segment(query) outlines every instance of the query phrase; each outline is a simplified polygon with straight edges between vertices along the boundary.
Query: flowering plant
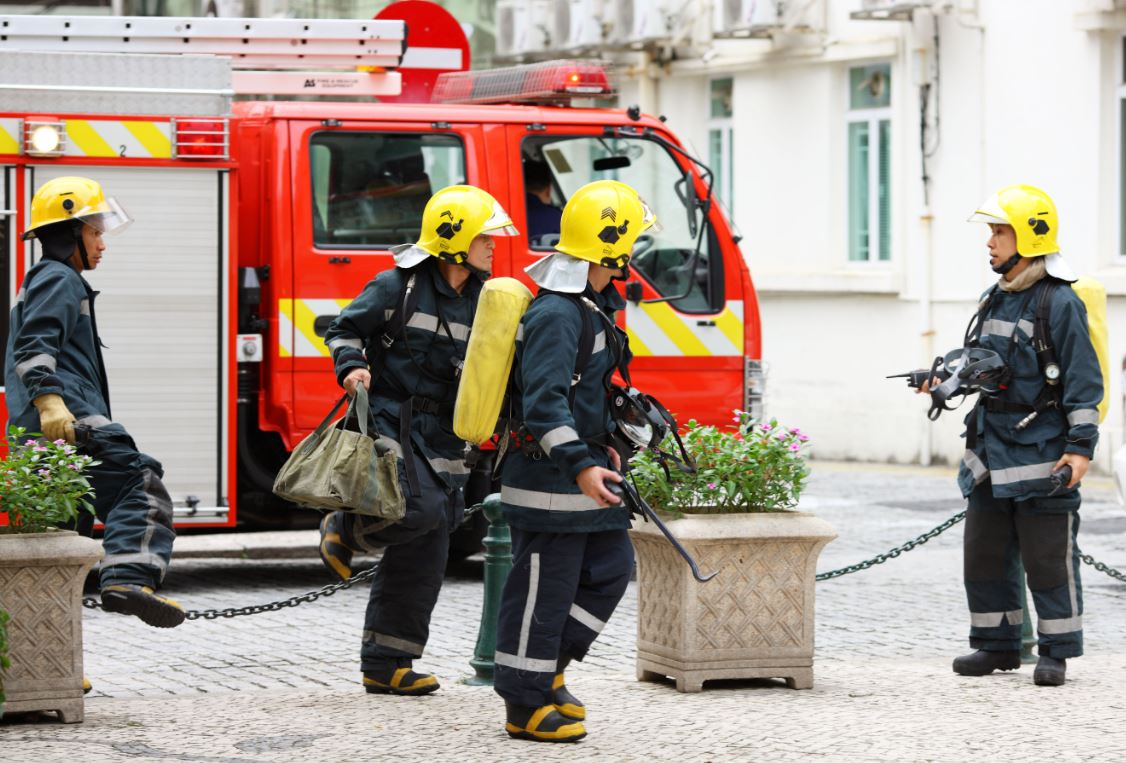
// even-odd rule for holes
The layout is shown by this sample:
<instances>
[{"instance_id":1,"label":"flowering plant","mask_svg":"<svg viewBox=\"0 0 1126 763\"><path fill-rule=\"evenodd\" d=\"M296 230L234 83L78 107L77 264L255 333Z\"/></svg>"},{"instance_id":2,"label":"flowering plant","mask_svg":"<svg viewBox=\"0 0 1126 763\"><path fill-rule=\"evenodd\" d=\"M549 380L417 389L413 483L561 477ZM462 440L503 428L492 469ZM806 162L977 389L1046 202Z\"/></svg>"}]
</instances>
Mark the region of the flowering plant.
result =
<instances>
[{"instance_id":1,"label":"flowering plant","mask_svg":"<svg viewBox=\"0 0 1126 763\"><path fill-rule=\"evenodd\" d=\"M89 456L79 454L74 446L61 439L53 441L25 437L25 429L13 426L8 430L8 458L0 463L0 512L8 513L9 527L0 527L0 532L19 533L43 532L75 520L81 511L94 512L93 505L86 499L94 494L84 471L96 462Z\"/></svg>"},{"instance_id":2,"label":"flowering plant","mask_svg":"<svg viewBox=\"0 0 1126 763\"><path fill-rule=\"evenodd\" d=\"M688 473L670 465L668 474L652 451L642 451L632 462L631 471L641 493L654 509L666 511L678 516L688 513L738 513L784 511L796 505L809 473L805 458L810 438L798 428L787 429L772 418L768 423L754 421L746 411L734 410L733 425L721 428L690 420L682 438L686 451L696 463L696 473ZM670 435L661 448L676 453L676 446Z\"/></svg>"}]
</instances>

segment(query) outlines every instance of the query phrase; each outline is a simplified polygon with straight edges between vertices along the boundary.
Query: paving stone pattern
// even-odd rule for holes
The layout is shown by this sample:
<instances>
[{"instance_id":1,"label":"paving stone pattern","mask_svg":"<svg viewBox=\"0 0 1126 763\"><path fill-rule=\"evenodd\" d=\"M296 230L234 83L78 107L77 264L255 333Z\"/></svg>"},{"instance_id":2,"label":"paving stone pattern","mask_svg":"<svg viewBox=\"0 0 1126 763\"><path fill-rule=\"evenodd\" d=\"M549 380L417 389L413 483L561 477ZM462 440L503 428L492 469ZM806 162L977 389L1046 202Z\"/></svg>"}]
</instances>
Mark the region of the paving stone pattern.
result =
<instances>
[{"instance_id":1,"label":"paving stone pattern","mask_svg":"<svg viewBox=\"0 0 1126 763\"><path fill-rule=\"evenodd\" d=\"M161 760L207 761L436 760L786 760L801 756L830 760L991 760L1050 755L1061 760L1123 760L1126 752L1126 586L1084 565L1087 657L1069 663L1069 683L1060 690L1033 687L1030 669L976 680L952 675L949 659L965 651L968 622L961 584L961 524L928 544L877 567L818 584L816 684L812 691L793 691L772 680L709 683L702 694L678 694L671 684L640 684L634 678L636 588L632 588L585 662L569 672L571 688L588 704L590 737L575 747L510 742L502 732L500 703L489 687L465 686L481 609L480 560L470 560L453 570L442 592L426 657L416 664L439 675L443 690L426 698L367 696L358 686L358 644L367 592L358 588L282 612L185 624L171 632L149 628L131 618L88 611L86 619L86 671L95 684L82 725L63 726L51 721L0 724L0 761L92 761ZM802 508L827 519L841 535L821 556L821 571L861 561L927 531L963 507L949 470L817 462ZM165 590L195 610L267 602L318 588L328 581L317 560L187 560L175 562ZM1089 482L1079 540L1084 551L1113 566L1126 570L1126 510L1116 503L1110 481Z\"/></svg>"}]
</instances>

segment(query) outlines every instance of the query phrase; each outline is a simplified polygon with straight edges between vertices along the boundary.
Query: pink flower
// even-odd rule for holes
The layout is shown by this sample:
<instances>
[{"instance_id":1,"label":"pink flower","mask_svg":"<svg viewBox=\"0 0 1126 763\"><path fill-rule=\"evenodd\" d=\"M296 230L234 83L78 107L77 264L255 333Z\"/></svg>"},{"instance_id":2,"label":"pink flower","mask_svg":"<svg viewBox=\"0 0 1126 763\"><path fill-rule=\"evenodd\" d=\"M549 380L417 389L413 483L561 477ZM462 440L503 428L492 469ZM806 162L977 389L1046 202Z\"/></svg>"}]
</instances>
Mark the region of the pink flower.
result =
<instances>
[{"instance_id":1,"label":"pink flower","mask_svg":"<svg viewBox=\"0 0 1126 763\"><path fill-rule=\"evenodd\" d=\"M42 446L40 445L33 448L34 452L46 452L49 450L46 446Z\"/></svg>"},{"instance_id":2,"label":"pink flower","mask_svg":"<svg viewBox=\"0 0 1126 763\"><path fill-rule=\"evenodd\" d=\"M802 433L801 432L800 428L791 428L790 432L795 435L799 435Z\"/></svg>"},{"instance_id":3,"label":"pink flower","mask_svg":"<svg viewBox=\"0 0 1126 763\"><path fill-rule=\"evenodd\" d=\"M790 451L795 452L796 452L800 451L800 447L802 447L798 444L797 443L793 444L789 447Z\"/></svg>"},{"instance_id":4,"label":"pink flower","mask_svg":"<svg viewBox=\"0 0 1126 763\"><path fill-rule=\"evenodd\" d=\"M57 439L52 443L59 446L63 446L67 445L67 444L66 440L62 439Z\"/></svg>"},{"instance_id":5,"label":"pink flower","mask_svg":"<svg viewBox=\"0 0 1126 763\"><path fill-rule=\"evenodd\" d=\"M82 467L78 464L71 463L73 464L67 464L67 468L71 470L76 472L80 471Z\"/></svg>"},{"instance_id":6,"label":"pink flower","mask_svg":"<svg viewBox=\"0 0 1126 763\"><path fill-rule=\"evenodd\" d=\"M772 427L768 424L762 424L760 427L762 431L767 432L771 431Z\"/></svg>"},{"instance_id":7,"label":"pink flower","mask_svg":"<svg viewBox=\"0 0 1126 763\"><path fill-rule=\"evenodd\" d=\"M799 436L799 440L802 442L807 442L810 438L806 435L803 434Z\"/></svg>"},{"instance_id":8,"label":"pink flower","mask_svg":"<svg viewBox=\"0 0 1126 763\"><path fill-rule=\"evenodd\" d=\"M50 474L51 474L49 470L44 468L45 469L41 469L37 472L40 476L45 478L50 476Z\"/></svg>"},{"instance_id":9,"label":"pink flower","mask_svg":"<svg viewBox=\"0 0 1126 763\"><path fill-rule=\"evenodd\" d=\"M783 441L787 439L789 435L785 432L784 431L777 434L777 438L779 441Z\"/></svg>"},{"instance_id":10,"label":"pink flower","mask_svg":"<svg viewBox=\"0 0 1126 763\"><path fill-rule=\"evenodd\" d=\"M27 447L31 447L36 445L37 444L37 440L33 439L29 439L24 442L24 446Z\"/></svg>"},{"instance_id":11,"label":"pink flower","mask_svg":"<svg viewBox=\"0 0 1126 763\"><path fill-rule=\"evenodd\" d=\"M717 489L718 487L717 483L713 482L708 482L707 485L708 489L713 491Z\"/></svg>"}]
</instances>

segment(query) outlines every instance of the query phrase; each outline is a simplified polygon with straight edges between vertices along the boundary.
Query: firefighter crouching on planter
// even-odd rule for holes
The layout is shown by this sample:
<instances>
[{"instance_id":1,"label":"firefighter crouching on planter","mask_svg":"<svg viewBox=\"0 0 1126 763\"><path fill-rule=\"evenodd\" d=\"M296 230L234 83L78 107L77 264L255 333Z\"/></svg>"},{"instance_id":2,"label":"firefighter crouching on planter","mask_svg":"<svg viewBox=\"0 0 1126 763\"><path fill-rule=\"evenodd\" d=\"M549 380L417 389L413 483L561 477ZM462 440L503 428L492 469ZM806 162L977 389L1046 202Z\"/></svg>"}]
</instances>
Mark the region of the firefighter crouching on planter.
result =
<instances>
[{"instance_id":1,"label":"firefighter crouching on planter","mask_svg":"<svg viewBox=\"0 0 1126 763\"><path fill-rule=\"evenodd\" d=\"M405 516L397 522L339 512L327 515L321 525L321 558L332 573L341 579L351 576L352 553L385 549L370 591L361 649L362 682L368 692L418 696L440 688L435 676L412 671L413 659L422 656L428 637L431 614L443 581L450 535L462 521L464 510L462 489L469 477L465 442L453 434L452 419L459 373L482 284L491 272L495 236L515 236L516 230L507 214L489 193L471 186L453 186L437 191L425 206L418 243L395 248L396 268L380 273L334 321L324 337L333 357L337 380L351 394L360 383L370 390L371 412L379 439L397 453L400 482L406 502Z\"/></svg>"},{"instance_id":2,"label":"firefighter crouching on planter","mask_svg":"<svg viewBox=\"0 0 1126 763\"><path fill-rule=\"evenodd\" d=\"M108 385L95 318L95 292L81 274L98 267L104 255L103 233L118 232L132 221L114 198L107 198L98 182L82 177L61 177L41 185L32 200L31 224L22 238L39 240L43 258L27 272L12 312L5 370L6 401L10 423L42 434L52 440L65 440L100 462L87 469L96 516L103 522L105 556L99 567L101 599L104 610L132 615L155 627L175 627L185 619L185 613L175 601L154 594L168 568L174 539L171 500L161 480L164 471L158 461L138 451L125 427L111 420ZM89 533L93 523L80 521L80 528Z\"/></svg>"},{"instance_id":3,"label":"firefighter crouching on planter","mask_svg":"<svg viewBox=\"0 0 1126 763\"><path fill-rule=\"evenodd\" d=\"M1079 527L1080 485L1098 440L1098 407L1103 395L1101 370L1089 335L1085 306L1069 285L1077 278L1059 252L1057 210L1046 193L1030 185L1004 187L979 207L969 220L989 224L990 267L1002 278L983 295L971 334L979 332L979 346L1001 354L1012 376L997 394L982 395L966 419L966 449L957 481L969 502L964 539L964 576L971 618L970 645L978 651L954 660L952 669L961 675L976 676L1019 668L1022 624L1021 581L1017 563L1023 561L1037 614L1039 660L1033 675L1036 685L1059 686L1065 682L1066 659L1082 655L1082 597L1076 536ZM1038 300L1045 289L1052 289L1044 306L1055 365L1039 361L1033 339ZM1057 489L1049 477L1064 466L1071 466L1071 480Z\"/></svg>"},{"instance_id":4,"label":"firefighter crouching on planter","mask_svg":"<svg viewBox=\"0 0 1126 763\"><path fill-rule=\"evenodd\" d=\"M624 595L633 568L634 554L627 532L630 515L604 481L621 482L619 454L607 445L611 422L606 384L614 369L631 358L623 331L606 326L625 304L611 281L625 276L632 248L639 235L656 221L633 188L613 180L590 183L576 191L564 208L557 251L526 270L541 290L524 317L514 363L513 410L523 425L503 465L502 507L512 533L513 566L505 585L499 615L495 665L495 688L506 704L506 732L514 738L552 742L573 742L585 736L585 707L565 687L564 671L570 661L582 659ZM574 380L584 328L593 332L590 358L579 379Z\"/></svg>"}]
</instances>

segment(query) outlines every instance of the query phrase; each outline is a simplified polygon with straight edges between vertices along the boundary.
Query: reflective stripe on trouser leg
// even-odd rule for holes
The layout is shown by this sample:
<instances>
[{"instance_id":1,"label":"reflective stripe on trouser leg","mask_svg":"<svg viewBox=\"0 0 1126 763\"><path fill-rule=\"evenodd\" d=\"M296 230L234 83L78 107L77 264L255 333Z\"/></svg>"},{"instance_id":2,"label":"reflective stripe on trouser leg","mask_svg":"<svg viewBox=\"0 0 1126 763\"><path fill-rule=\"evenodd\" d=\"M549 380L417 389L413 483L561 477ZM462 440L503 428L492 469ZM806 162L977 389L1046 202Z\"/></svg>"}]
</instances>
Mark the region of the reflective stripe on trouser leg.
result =
<instances>
[{"instance_id":1,"label":"reflective stripe on trouser leg","mask_svg":"<svg viewBox=\"0 0 1126 763\"><path fill-rule=\"evenodd\" d=\"M513 565L504 587L498 621L494 684L496 692L508 702L524 706L537 707L550 704L552 696L551 684L558 660L561 638L575 600L583 568L583 558L588 535L581 533L568 534L528 532L512 527Z\"/></svg>"},{"instance_id":2,"label":"reflective stripe on trouser leg","mask_svg":"<svg viewBox=\"0 0 1126 763\"><path fill-rule=\"evenodd\" d=\"M1018 503L1017 524L1028 582L1037 615L1036 622L1040 654L1058 658L1077 657L1083 653L1082 626L1083 601L1079 570L1080 563L1075 541L1079 525L1079 498L1077 490L1063 496L1036 499Z\"/></svg>"},{"instance_id":3,"label":"reflective stripe on trouser leg","mask_svg":"<svg viewBox=\"0 0 1126 763\"><path fill-rule=\"evenodd\" d=\"M988 480L975 488L969 497L964 538L964 582L970 614L970 644L972 648L993 651L1020 650L1022 615L1018 540L1014 521L1012 500L993 498L991 484Z\"/></svg>"},{"instance_id":4,"label":"reflective stripe on trouser leg","mask_svg":"<svg viewBox=\"0 0 1126 763\"><path fill-rule=\"evenodd\" d=\"M361 668L365 671L382 671L394 665L409 665L412 658L421 656L428 639L430 619L442 585L448 553L450 531L447 517L458 497L438 485L428 467L419 468L420 488L418 496L408 496L405 518L379 532L365 534L366 543L386 545L371 587L365 618L361 654Z\"/></svg>"},{"instance_id":5,"label":"reflective stripe on trouser leg","mask_svg":"<svg viewBox=\"0 0 1126 763\"><path fill-rule=\"evenodd\" d=\"M560 648L561 655L582 659L615 610L626 590L633 570L634 552L626 530L616 530L588 534L578 588L564 630Z\"/></svg>"},{"instance_id":6,"label":"reflective stripe on trouser leg","mask_svg":"<svg viewBox=\"0 0 1126 763\"><path fill-rule=\"evenodd\" d=\"M101 585L130 584L158 587L168 569L175 535L172 525L172 502L161 478L163 473L160 462L136 450L132 439L120 424L112 424L93 432L89 446L81 448L102 463L88 468L87 474L95 494L93 502L98 519L104 524L103 545L105 556L98 566Z\"/></svg>"}]
</instances>

